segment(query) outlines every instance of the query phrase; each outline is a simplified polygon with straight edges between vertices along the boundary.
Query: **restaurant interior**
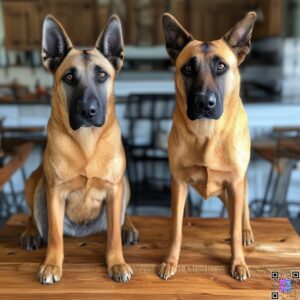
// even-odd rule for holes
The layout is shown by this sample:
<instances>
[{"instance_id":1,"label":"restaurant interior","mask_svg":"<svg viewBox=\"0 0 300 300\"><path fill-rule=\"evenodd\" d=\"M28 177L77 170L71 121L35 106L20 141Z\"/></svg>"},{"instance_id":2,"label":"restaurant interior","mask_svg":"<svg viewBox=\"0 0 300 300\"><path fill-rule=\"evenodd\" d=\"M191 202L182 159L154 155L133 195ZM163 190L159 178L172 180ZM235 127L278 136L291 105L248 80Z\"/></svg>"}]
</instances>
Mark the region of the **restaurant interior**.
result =
<instances>
[{"instance_id":1,"label":"restaurant interior","mask_svg":"<svg viewBox=\"0 0 300 300\"><path fill-rule=\"evenodd\" d=\"M40 164L47 138L47 124L51 109L52 75L43 68L40 57L42 22L45 15L52 14L62 23L75 45L79 47L92 47L110 15L117 14L123 24L125 49L125 59L123 67L117 76L115 84L115 97L117 114L120 124L127 161L126 171L130 182L131 194L129 213L134 215L171 216L170 174L167 150L167 143L175 102L174 68L165 49L161 18L163 12L171 12L198 40L209 41L218 39L238 20L248 11L255 11L257 15L250 53L240 68L241 76L241 94L248 117L251 136L251 158L247 174L249 183L249 205L252 217L288 217L300 233L300 43L300 0L202 0L41 0L0 0L0 218L0 225L4 225L11 215L18 213L28 213L24 192L26 179ZM226 211L221 201L217 197L205 201L191 186L184 215L194 217L226 217Z\"/></svg>"}]
</instances>

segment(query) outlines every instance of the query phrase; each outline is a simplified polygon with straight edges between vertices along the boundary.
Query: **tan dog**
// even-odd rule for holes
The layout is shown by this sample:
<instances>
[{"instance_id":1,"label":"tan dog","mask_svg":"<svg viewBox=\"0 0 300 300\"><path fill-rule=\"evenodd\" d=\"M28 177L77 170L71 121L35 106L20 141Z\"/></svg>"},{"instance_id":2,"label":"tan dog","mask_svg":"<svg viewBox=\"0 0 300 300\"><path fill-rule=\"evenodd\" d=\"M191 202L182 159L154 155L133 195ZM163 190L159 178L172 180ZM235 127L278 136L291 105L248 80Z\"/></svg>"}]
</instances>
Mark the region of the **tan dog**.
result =
<instances>
[{"instance_id":1,"label":"tan dog","mask_svg":"<svg viewBox=\"0 0 300 300\"><path fill-rule=\"evenodd\" d=\"M254 12L250 12L219 40L204 42L196 40L181 26L175 18L168 14L163 15L163 24L166 40L166 47L169 54L176 67L175 81L177 97L176 106L173 117L173 124L169 138L168 148L170 165L172 176L172 209L173 213L169 251L159 270L160 278L167 279L176 273L181 245L183 213L189 185L193 186L205 199L212 196L219 196L227 208L230 222L231 244L232 253L231 272L232 276L241 281L246 279L250 276L248 268L245 262L242 245L252 244L254 240L249 220L249 212L247 202L247 185L246 172L250 157L250 142L247 118L240 96L240 78L238 66L244 59L250 48L250 38L256 16Z\"/></svg>"},{"instance_id":2,"label":"tan dog","mask_svg":"<svg viewBox=\"0 0 300 300\"><path fill-rule=\"evenodd\" d=\"M115 15L111 18L99 37L94 48L83 50L74 48L63 28L53 17L47 16L44 21L43 29L42 58L44 66L54 74L54 86L52 98L52 111L48 125L48 139L42 163L29 179L26 188L26 197L32 214L27 227L21 238L22 247L28 250L39 248L43 241L48 243L46 258L38 273L40 283L51 284L61 279L64 254L63 247L63 234L73 236L84 236L107 229L107 248L106 259L109 276L118 281L124 282L131 278L132 272L130 266L125 263L122 251L121 226L124 222L122 230L123 244L137 243L138 233L125 214L130 194L128 183L124 176L125 166L125 158L119 125L116 117L114 103L114 82L117 71L121 68L124 56L124 48L120 21Z\"/></svg>"}]
</instances>

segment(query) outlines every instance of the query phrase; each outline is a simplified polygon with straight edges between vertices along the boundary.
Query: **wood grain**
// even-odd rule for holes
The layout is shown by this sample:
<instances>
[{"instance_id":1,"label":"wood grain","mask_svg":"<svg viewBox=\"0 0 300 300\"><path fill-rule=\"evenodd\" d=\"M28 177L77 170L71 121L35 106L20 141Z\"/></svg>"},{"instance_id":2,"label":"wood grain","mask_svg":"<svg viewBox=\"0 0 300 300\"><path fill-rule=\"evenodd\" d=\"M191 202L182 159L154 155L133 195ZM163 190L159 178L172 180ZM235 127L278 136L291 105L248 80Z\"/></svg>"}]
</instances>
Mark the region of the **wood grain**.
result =
<instances>
[{"instance_id":1,"label":"wood grain","mask_svg":"<svg viewBox=\"0 0 300 300\"><path fill-rule=\"evenodd\" d=\"M203 219L187 218L184 222L184 236L178 273L170 280L164 281L157 277L156 272L158 266L166 252L170 220L166 218L134 217L133 221L140 232L140 242L137 246L124 247L124 256L135 272L134 276L130 282L122 284L114 282L107 277L104 258L105 248L105 234L94 235L86 238L74 238L64 237L65 259L62 282L51 286L44 286L38 283L36 277L39 265L45 256L45 248L36 251L28 252L19 248L19 237L25 226L26 216L20 215L13 217L0 232L0 299L80 299L133 299L135 295L137 299L234 299L270 299L272 284L270 277L270 271L277 271L286 274L294 270L300 270L300 239L287 219L254 219L252 224L256 240L255 246L245 250L245 256L252 275L247 282L237 282L229 276L228 269L230 254L229 240L227 239L228 229L227 219Z\"/></svg>"}]
</instances>

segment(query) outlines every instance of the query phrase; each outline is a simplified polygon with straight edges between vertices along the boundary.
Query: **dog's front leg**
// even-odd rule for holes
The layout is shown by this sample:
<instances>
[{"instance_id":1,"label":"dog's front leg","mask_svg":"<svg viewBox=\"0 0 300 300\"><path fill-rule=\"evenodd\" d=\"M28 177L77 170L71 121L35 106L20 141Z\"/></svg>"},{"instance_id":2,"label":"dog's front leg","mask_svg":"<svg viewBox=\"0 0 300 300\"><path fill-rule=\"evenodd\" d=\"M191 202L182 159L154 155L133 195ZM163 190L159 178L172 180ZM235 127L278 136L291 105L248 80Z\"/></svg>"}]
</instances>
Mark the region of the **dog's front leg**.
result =
<instances>
[{"instance_id":1,"label":"dog's front leg","mask_svg":"<svg viewBox=\"0 0 300 300\"><path fill-rule=\"evenodd\" d=\"M188 191L188 186L186 183L173 179L172 182L172 220L170 240L170 244L168 253L160 267L159 271L159 275L161 278L166 280L172 276L176 273L179 256L181 247L182 235L182 226L184 210L186 200Z\"/></svg>"},{"instance_id":2,"label":"dog's front leg","mask_svg":"<svg viewBox=\"0 0 300 300\"><path fill-rule=\"evenodd\" d=\"M48 242L46 258L44 264L40 268L38 275L38 278L41 283L47 284L51 284L55 282L59 281L62 275L62 265L64 256L63 241L63 222L65 210L65 201L56 188L50 188L47 192L48 221Z\"/></svg>"},{"instance_id":3,"label":"dog's front leg","mask_svg":"<svg viewBox=\"0 0 300 300\"><path fill-rule=\"evenodd\" d=\"M121 227L121 219L122 201L123 185L121 182L120 184L113 186L109 192L107 201L106 205L107 223L107 242L106 259L109 277L119 282L125 282L130 280L133 273L131 267L125 263L122 250Z\"/></svg>"},{"instance_id":4,"label":"dog's front leg","mask_svg":"<svg viewBox=\"0 0 300 300\"><path fill-rule=\"evenodd\" d=\"M245 200L245 191L244 180L237 180L237 181L228 185L228 204L231 211L230 217L232 218L231 223L231 251L232 255L231 260L231 273L232 277L238 280L243 281L250 277L250 273L248 268L245 262L242 244L242 230L243 208Z\"/></svg>"}]
</instances>

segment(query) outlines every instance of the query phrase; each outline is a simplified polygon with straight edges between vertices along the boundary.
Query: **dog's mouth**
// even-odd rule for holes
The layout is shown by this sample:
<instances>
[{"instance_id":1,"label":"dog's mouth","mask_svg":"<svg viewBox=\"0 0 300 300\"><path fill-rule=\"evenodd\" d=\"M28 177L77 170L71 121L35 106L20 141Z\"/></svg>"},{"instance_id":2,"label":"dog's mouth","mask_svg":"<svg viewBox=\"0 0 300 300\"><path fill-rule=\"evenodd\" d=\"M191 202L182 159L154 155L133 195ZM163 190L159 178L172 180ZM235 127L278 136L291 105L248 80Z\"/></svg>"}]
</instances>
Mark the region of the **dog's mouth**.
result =
<instances>
[{"instance_id":1,"label":"dog's mouth","mask_svg":"<svg viewBox=\"0 0 300 300\"><path fill-rule=\"evenodd\" d=\"M222 114L222 110L221 112L208 111L204 111L198 112L192 109L187 108L187 117L191 120L193 121L198 120L207 119L212 120L216 120L220 118Z\"/></svg>"},{"instance_id":2,"label":"dog's mouth","mask_svg":"<svg viewBox=\"0 0 300 300\"><path fill-rule=\"evenodd\" d=\"M82 118L78 115L69 118L70 127L74 130L77 130L82 127L101 127L104 125L105 121L105 117L96 117L88 119Z\"/></svg>"}]
</instances>

